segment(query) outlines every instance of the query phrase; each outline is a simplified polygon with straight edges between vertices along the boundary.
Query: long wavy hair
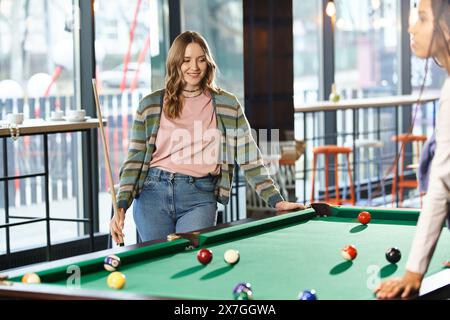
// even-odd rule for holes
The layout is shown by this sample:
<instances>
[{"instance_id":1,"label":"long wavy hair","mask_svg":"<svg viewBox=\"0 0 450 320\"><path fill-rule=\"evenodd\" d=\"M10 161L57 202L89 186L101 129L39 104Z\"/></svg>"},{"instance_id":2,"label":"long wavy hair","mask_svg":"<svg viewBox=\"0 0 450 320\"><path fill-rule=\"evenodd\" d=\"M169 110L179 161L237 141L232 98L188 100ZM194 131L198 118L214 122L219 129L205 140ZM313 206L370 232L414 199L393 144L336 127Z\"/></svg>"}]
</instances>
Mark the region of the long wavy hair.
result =
<instances>
[{"instance_id":1,"label":"long wavy hair","mask_svg":"<svg viewBox=\"0 0 450 320\"><path fill-rule=\"evenodd\" d=\"M171 119L178 118L181 114L183 103L182 91L185 85L185 83L181 69L181 65L183 64L186 47L191 43L197 43L203 50L206 57L207 67L204 78L202 79L200 84L202 91L207 91L206 90L218 93L219 89L215 83L215 76L217 67L206 40L201 35L196 32L190 31L186 31L176 37L168 52L166 63L165 93L164 104L164 110L166 117Z\"/></svg>"},{"instance_id":2,"label":"long wavy hair","mask_svg":"<svg viewBox=\"0 0 450 320\"><path fill-rule=\"evenodd\" d=\"M448 39L446 39L445 33L450 34L450 0L432 0L431 2L433 14L435 22L433 33L433 41L432 46L434 46L436 50L446 50L449 57L450 55L450 44ZM441 62L437 61L437 57L433 56L435 63L442 67Z\"/></svg>"}]
</instances>

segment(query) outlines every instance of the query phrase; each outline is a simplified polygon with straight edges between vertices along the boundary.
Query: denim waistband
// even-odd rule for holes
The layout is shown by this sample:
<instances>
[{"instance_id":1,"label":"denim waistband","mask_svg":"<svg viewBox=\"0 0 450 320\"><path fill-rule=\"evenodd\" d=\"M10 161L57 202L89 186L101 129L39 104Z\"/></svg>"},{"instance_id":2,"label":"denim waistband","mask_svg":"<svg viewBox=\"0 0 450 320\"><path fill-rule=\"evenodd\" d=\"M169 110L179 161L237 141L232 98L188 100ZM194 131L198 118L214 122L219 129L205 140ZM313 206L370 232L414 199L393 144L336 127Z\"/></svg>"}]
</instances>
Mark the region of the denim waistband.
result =
<instances>
[{"instance_id":1,"label":"denim waistband","mask_svg":"<svg viewBox=\"0 0 450 320\"><path fill-rule=\"evenodd\" d=\"M177 173L173 173L154 167L152 167L148 169L148 176L155 177L159 179L166 180L171 180L176 179L183 180L187 180L190 182L192 182L196 180L209 179L213 179L217 177L211 174L206 175L208 176L200 177L195 177L183 174Z\"/></svg>"}]
</instances>

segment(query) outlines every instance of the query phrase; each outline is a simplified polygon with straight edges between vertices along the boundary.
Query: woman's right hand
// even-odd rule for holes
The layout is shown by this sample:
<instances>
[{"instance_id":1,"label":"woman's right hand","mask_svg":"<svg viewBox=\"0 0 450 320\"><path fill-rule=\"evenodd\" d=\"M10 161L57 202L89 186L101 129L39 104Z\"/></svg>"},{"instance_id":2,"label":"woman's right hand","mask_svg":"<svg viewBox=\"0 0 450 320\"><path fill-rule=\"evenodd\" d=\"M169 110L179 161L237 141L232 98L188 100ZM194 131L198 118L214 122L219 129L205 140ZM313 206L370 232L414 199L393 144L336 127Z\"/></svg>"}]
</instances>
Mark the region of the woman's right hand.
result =
<instances>
[{"instance_id":1,"label":"woman's right hand","mask_svg":"<svg viewBox=\"0 0 450 320\"><path fill-rule=\"evenodd\" d=\"M387 280L383 282L375 289L375 293L378 299L391 299L400 298L405 299L410 298L418 294L421 284L423 278L422 274L407 271L403 277L399 279L393 279Z\"/></svg>"},{"instance_id":2,"label":"woman's right hand","mask_svg":"<svg viewBox=\"0 0 450 320\"><path fill-rule=\"evenodd\" d=\"M124 242L124 236L123 232L125 216L125 210L122 208L118 208L117 212L114 214L110 222L110 231L114 241L118 244L123 244Z\"/></svg>"}]
</instances>

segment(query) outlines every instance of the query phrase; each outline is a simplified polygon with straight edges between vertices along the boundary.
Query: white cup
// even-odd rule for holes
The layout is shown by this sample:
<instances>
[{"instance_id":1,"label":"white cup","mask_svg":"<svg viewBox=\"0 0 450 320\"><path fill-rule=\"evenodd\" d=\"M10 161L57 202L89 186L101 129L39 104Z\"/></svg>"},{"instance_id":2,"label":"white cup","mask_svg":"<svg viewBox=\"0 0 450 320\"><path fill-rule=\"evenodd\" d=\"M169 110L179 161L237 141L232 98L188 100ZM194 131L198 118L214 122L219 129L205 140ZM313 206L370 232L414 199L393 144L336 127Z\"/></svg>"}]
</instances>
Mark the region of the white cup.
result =
<instances>
[{"instance_id":1,"label":"white cup","mask_svg":"<svg viewBox=\"0 0 450 320\"><path fill-rule=\"evenodd\" d=\"M57 110L56 111L52 111L51 114L51 119L54 120L61 120L63 119L63 115L64 115L63 111Z\"/></svg>"},{"instance_id":2,"label":"white cup","mask_svg":"<svg viewBox=\"0 0 450 320\"><path fill-rule=\"evenodd\" d=\"M19 125L23 123L24 119L24 114L22 113L10 113L7 115L7 119L10 124L14 124Z\"/></svg>"},{"instance_id":3,"label":"white cup","mask_svg":"<svg viewBox=\"0 0 450 320\"><path fill-rule=\"evenodd\" d=\"M86 114L85 110L81 109L83 110L68 110L67 113L67 118L71 120L84 120Z\"/></svg>"}]
</instances>

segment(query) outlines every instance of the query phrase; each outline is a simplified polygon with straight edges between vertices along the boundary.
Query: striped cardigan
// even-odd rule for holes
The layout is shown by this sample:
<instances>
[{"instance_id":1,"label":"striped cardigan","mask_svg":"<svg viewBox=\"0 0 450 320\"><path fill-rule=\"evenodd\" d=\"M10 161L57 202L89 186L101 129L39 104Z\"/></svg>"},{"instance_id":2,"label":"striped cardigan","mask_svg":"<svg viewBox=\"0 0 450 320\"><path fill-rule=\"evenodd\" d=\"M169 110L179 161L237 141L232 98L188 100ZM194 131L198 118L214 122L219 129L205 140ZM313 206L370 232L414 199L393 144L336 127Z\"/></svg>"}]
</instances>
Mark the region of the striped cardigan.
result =
<instances>
[{"instance_id":1,"label":"striped cardigan","mask_svg":"<svg viewBox=\"0 0 450 320\"><path fill-rule=\"evenodd\" d=\"M267 169L263 164L261 154L251 134L251 128L241 106L234 95L221 90L217 93L211 92L212 100L217 119L218 127L221 133L221 148L219 157L220 175L217 181L215 191L217 201L225 205L228 204L233 177L235 162L239 165L249 183L256 191L258 195L272 207L278 202L284 200L268 173ZM143 187L155 147L155 143L160 121L164 94L164 90L158 90L148 95L141 100L133 123L127 158L120 170L120 184L117 197L118 207L127 210L130 206L134 198L138 197Z\"/></svg>"}]
</instances>

